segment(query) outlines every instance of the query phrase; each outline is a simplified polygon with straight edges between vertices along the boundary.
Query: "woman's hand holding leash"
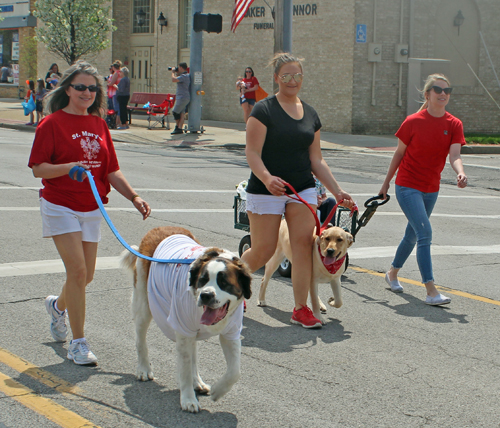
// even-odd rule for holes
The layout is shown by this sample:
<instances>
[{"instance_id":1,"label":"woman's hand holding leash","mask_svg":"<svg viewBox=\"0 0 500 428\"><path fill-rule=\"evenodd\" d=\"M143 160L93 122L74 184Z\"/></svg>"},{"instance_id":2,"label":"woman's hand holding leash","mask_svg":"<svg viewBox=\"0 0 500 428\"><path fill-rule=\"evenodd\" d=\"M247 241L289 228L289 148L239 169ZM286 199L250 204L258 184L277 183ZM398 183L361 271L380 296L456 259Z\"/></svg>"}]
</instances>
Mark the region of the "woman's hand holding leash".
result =
<instances>
[{"instance_id":1,"label":"woman's hand holding leash","mask_svg":"<svg viewBox=\"0 0 500 428\"><path fill-rule=\"evenodd\" d=\"M285 186L286 182L279 177L275 176L270 176L268 180L267 180L265 184L267 189L272 195L277 196L283 196L285 193Z\"/></svg>"},{"instance_id":2,"label":"woman's hand holding leash","mask_svg":"<svg viewBox=\"0 0 500 428\"><path fill-rule=\"evenodd\" d=\"M70 168L68 173L71 179L81 182L87 178L85 171L89 169L87 166L83 165L78 162L68 163L69 168Z\"/></svg>"},{"instance_id":3,"label":"woman's hand holding leash","mask_svg":"<svg viewBox=\"0 0 500 428\"><path fill-rule=\"evenodd\" d=\"M337 199L337 201L342 201L339 205L346 207L344 208L352 209L356 204L352 198L349 194L342 190L341 189L339 193L335 195Z\"/></svg>"}]
</instances>

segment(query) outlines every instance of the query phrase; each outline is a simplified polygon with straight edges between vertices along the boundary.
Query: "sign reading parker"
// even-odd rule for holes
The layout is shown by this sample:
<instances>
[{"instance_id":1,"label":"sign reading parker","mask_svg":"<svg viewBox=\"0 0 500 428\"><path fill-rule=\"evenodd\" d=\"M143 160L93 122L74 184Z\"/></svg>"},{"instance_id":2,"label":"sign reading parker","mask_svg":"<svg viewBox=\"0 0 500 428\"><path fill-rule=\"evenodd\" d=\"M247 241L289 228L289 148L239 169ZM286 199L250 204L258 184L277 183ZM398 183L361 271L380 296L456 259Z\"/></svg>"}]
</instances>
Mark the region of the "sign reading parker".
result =
<instances>
[{"instance_id":1,"label":"sign reading parker","mask_svg":"<svg viewBox=\"0 0 500 428\"><path fill-rule=\"evenodd\" d=\"M310 16L317 15L317 4L313 3L307 3L309 4L293 5L293 16ZM266 17L266 8L262 6L257 6L248 8L245 18L255 18ZM263 22L259 23L254 23L253 28L259 30L274 29L274 22ZM274 7L271 13L274 14Z\"/></svg>"}]
</instances>

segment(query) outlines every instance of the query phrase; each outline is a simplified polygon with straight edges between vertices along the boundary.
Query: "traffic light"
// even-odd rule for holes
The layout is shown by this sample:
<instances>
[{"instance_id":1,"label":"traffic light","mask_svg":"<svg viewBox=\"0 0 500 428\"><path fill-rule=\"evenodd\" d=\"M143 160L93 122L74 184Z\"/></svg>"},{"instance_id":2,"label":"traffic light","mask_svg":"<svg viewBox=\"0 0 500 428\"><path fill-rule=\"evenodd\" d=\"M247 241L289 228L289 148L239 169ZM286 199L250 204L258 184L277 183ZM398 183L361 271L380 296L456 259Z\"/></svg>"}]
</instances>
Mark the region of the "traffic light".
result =
<instances>
[{"instance_id":1,"label":"traffic light","mask_svg":"<svg viewBox=\"0 0 500 428\"><path fill-rule=\"evenodd\" d=\"M222 30L222 16L219 14L202 14L199 12L195 12L193 19L193 27L194 31L198 32L202 31L220 33Z\"/></svg>"}]
</instances>

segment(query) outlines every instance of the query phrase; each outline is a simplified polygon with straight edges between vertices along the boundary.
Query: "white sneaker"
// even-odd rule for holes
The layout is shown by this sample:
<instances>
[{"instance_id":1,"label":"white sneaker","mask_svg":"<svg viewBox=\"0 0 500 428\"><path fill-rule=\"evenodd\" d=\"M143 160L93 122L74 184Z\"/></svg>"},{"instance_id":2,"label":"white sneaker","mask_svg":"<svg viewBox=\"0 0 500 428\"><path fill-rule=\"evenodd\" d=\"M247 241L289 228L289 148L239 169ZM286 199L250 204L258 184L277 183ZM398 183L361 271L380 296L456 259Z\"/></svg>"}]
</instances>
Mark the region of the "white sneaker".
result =
<instances>
[{"instance_id":1,"label":"white sneaker","mask_svg":"<svg viewBox=\"0 0 500 428\"><path fill-rule=\"evenodd\" d=\"M55 309L54 305L58 297L59 296L48 296L45 300L45 304L47 312L51 317L50 329L53 339L57 342L65 342L67 336L66 315L67 311L59 312Z\"/></svg>"},{"instance_id":2,"label":"white sneaker","mask_svg":"<svg viewBox=\"0 0 500 428\"><path fill-rule=\"evenodd\" d=\"M400 293L404 291L398 279L390 281L388 274L386 272L385 279L387 283L390 287L392 291L396 293Z\"/></svg>"},{"instance_id":3,"label":"white sneaker","mask_svg":"<svg viewBox=\"0 0 500 428\"><path fill-rule=\"evenodd\" d=\"M439 295L432 297L428 295L427 294L425 303L429 305L436 306L447 304L451 302L450 298L441 294L437 294Z\"/></svg>"},{"instance_id":4,"label":"white sneaker","mask_svg":"<svg viewBox=\"0 0 500 428\"><path fill-rule=\"evenodd\" d=\"M93 365L97 364L97 359L95 355L90 350L87 343L85 339L76 343L72 340L68 348L67 359L72 360L75 364L82 365Z\"/></svg>"}]
</instances>

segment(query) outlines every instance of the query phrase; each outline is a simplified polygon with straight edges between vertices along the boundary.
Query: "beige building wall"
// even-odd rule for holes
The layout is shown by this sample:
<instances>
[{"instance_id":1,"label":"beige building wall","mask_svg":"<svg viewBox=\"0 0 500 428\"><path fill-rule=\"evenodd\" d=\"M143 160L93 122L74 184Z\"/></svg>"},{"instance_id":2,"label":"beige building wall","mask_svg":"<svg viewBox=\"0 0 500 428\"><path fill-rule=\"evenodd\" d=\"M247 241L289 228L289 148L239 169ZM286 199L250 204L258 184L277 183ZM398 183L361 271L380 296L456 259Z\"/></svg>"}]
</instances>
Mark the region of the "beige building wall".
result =
<instances>
[{"instance_id":1,"label":"beige building wall","mask_svg":"<svg viewBox=\"0 0 500 428\"><path fill-rule=\"evenodd\" d=\"M408 90L411 85L422 87L424 76L420 76L420 82L409 84L408 62L396 62L395 53L398 45L409 46L409 58L445 59L450 61L449 73L454 89L448 110L463 120L466 131L496 132L500 129L500 109L495 102L500 103L500 89L493 67L500 75L500 30L497 21L499 0L308 0L294 0L293 35L293 53L304 58L304 80L301 97L318 111L325 130L344 133L377 134L394 133L407 115ZM244 19L233 34L230 30L233 2L225 0L204 0L204 13L222 14L223 30L221 34L203 33L203 78L202 119L242 122L243 117L235 82L247 66L251 66L264 89L271 94L273 89L272 70L266 66L273 54L274 38L273 21L268 3L274 6L274 1L254 0L252 15ZM138 88L138 60L143 66L147 56L148 80L140 84L143 92L175 93L176 86L167 67L176 65L184 54L179 45L182 35L185 0L152 0L151 31L147 34L132 34L134 18L132 0L113 1L113 17L118 30L111 35L112 47L91 60L105 74L112 60L119 59L131 70L134 61L135 76L131 75L132 87ZM57 62L62 70L66 67L62 61L38 46L38 74L43 77L52 62ZM356 42L356 26L366 25L366 43ZM373 42L381 47L380 62L373 62L370 54ZM460 9L465 18L459 32L452 22ZM161 33L157 20L161 11L169 23ZM427 64L425 70L429 73L433 66Z\"/></svg>"}]
</instances>

